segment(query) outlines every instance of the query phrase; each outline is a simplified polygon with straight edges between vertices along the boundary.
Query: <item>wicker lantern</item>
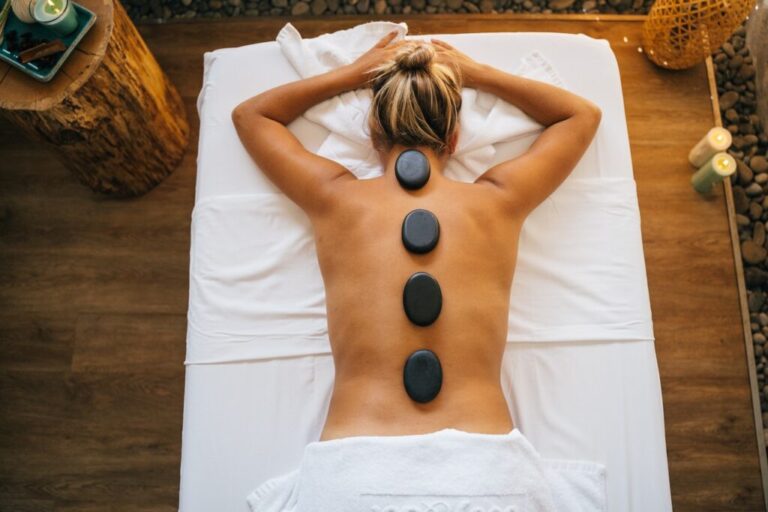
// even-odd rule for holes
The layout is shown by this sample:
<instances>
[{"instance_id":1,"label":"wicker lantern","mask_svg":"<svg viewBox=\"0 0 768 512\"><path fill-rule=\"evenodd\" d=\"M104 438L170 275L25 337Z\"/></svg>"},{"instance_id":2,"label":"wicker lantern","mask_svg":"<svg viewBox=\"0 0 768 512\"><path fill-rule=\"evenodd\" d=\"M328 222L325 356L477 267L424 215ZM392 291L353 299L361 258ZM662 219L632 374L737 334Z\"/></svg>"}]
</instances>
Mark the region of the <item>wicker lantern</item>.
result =
<instances>
[{"instance_id":1,"label":"wicker lantern","mask_svg":"<svg viewBox=\"0 0 768 512\"><path fill-rule=\"evenodd\" d=\"M683 69L691 67L704 60L723 44L743 21L755 4L755 0L656 0L649 13L643 27L643 50L650 60L661 67L673 69Z\"/></svg>"}]
</instances>

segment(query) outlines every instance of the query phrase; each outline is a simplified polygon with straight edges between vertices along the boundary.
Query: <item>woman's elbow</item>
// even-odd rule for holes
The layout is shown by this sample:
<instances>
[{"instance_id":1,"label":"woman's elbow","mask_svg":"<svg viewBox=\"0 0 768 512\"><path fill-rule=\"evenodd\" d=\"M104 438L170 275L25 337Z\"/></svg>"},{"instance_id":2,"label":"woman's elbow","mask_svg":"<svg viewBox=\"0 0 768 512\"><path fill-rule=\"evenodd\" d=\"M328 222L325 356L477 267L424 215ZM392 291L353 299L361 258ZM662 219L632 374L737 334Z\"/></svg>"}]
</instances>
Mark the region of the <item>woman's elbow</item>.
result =
<instances>
[{"instance_id":1,"label":"woman's elbow","mask_svg":"<svg viewBox=\"0 0 768 512\"><path fill-rule=\"evenodd\" d=\"M584 133L587 138L587 146L593 140L599 129L602 118L602 111L596 104L590 104L580 113L581 125L583 127Z\"/></svg>"},{"instance_id":2,"label":"woman's elbow","mask_svg":"<svg viewBox=\"0 0 768 512\"><path fill-rule=\"evenodd\" d=\"M599 125L602 118L602 111L597 104L590 102L587 108L588 112L592 115L596 125Z\"/></svg>"},{"instance_id":3,"label":"woman's elbow","mask_svg":"<svg viewBox=\"0 0 768 512\"><path fill-rule=\"evenodd\" d=\"M591 134L593 138L600 126L602 118L602 111L595 103L589 103L582 112L582 118L584 121L584 125Z\"/></svg>"},{"instance_id":4,"label":"woman's elbow","mask_svg":"<svg viewBox=\"0 0 768 512\"><path fill-rule=\"evenodd\" d=\"M242 124L244 120L247 116L246 112L247 108L245 102L241 103L234 108L231 113L231 118L233 123L236 128L239 128Z\"/></svg>"},{"instance_id":5,"label":"woman's elbow","mask_svg":"<svg viewBox=\"0 0 768 512\"><path fill-rule=\"evenodd\" d=\"M258 102L252 98L241 103L234 108L231 113L231 118L234 125L238 131L244 128L250 127L259 122L260 119L266 117Z\"/></svg>"}]
</instances>

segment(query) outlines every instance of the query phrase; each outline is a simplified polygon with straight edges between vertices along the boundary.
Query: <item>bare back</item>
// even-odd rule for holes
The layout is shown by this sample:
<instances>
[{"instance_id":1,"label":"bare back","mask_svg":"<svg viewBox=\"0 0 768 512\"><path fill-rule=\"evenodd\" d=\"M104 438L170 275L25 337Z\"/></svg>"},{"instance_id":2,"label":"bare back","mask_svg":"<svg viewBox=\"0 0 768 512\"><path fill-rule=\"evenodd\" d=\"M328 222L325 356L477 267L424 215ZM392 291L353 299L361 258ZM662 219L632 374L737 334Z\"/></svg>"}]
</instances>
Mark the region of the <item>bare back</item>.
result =
<instances>
[{"instance_id":1,"label":"bare back","mask_svg":"<svg viewBox=\"0 0 768 512\"><path fill-rule=\"evenodd\" d=\"M501 362L507 337L509 301L521 221L515 219L502 208L500 192L488 182L472 184L453 181L434 173L425 187L413 192L400 188L391 174L368 180L346 180L338 185L332 210L320 218L313 218L319 263L326 288L329 333L336 371L334 390L322 440L358 435L401 435L431 432L447 427L476 432L507 433L513 427L500 385ZM410 275L421 270L435 276L442 290L443 308L436 322L425 328L410 323L403 310L403 286ZM424 404L411 400L403 387L403 364L414 350L428 348L439 356L443 371L443 386L435 399ZM440 223L440 243L426 255L409 253L401 241L401 225L406 214L417 207L434 212Z\"/></svg>"}]
</instances>

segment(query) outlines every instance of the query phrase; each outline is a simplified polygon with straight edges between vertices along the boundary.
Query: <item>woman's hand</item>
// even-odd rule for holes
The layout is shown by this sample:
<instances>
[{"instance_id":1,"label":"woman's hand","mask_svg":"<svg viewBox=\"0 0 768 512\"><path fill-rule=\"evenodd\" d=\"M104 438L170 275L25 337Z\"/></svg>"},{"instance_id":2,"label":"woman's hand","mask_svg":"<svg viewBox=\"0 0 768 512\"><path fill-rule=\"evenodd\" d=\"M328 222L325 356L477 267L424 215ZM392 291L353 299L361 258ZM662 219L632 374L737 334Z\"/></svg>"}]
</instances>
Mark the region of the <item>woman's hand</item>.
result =
<instances>
[{"instance_id":1,"label":"woman's hand","mask_svg":"<svg viewBox=\"0 0 768 512\"><path fill-rule=\"evenodd\" d=\"M370 49L350 65L355 77L356 88L367 87L370 81L373 77L371 73L377 66L386 61L394 58L397 50L405 41L400 41L396 43L390 44L396 36L398 32L396 30L387 34L381 39Z\"/></svg>"},{"instance_id":2,"label":"woman's hand","mask_svg":"<svg viewBox=\"0 0 768 512\"><path fill-rule=\"evenodd\" d=\"M457 64L462 76L464 86L471 88L479 88L480 80L483 76L482 69L483 65L479 63L442 40L434 39L430 39L436 51L436 61L451 66Z\"/></svg>"}]
</instances>

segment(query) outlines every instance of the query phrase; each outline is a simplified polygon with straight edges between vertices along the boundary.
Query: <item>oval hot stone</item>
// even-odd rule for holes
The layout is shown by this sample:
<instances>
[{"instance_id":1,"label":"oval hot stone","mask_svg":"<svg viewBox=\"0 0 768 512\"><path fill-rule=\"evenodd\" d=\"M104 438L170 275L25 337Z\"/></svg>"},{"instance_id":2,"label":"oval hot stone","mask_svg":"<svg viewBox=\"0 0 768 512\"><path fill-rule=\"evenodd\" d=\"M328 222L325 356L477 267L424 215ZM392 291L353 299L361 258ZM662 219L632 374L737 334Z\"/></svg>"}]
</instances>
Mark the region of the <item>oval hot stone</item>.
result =
<instances>
[{"instance_id":1,"label":"oval hot stone","mask_svg":"<svg viewBox=\"0 0 768 512\"><path fill-rule=\"evenodd\" d=\"M422 209L415 209L407 214L403 222L402 229L402 240L404 245L410 252L422 254L430 251L437 245L439 238L439 224L437 218L432 212Z\"/></svg>"},{"instance_id":2,"label":"oval hot stone","mask_svg":"<svg viewBox=\"0 0 768 512\"><path fill-rule=\"evenodd\" d=\"M433 323L438 317L441 311L442 305L442 295L440 287L436 279L426 272L417 272L410 276L405 285L403 293L403 303L405 312L411 322L420 326L427 326Z\"/></svg>"},{"instance_id":3,"label":"oval hot stone","mask_svg":"<svg viewBox=\"0 0 768 512\"><path fill-rule=\"evenodd\" d=\"M427 157L420 151L413 149L409 149L402 152L398 157L395 166L395 170L396 176L401 186L407 189L412 190L418 189L424 186L428 180L430 175L430 166Z\"/></svg>"},{"instance_id":4,"label":"oval hot stone","mask_svg":"<svg viewBox=\"0 0 768 512\"><path fill-rule=\"evenodd\" d=\"M422 349L414 352L408 357L404 366L403 376L403 380L406 391L411 399L417 402L423 403L428 402L434 399L440 391L442 383L442 370L440 362L436 354L430 350Z\"/></svg>"}]
</instances>

